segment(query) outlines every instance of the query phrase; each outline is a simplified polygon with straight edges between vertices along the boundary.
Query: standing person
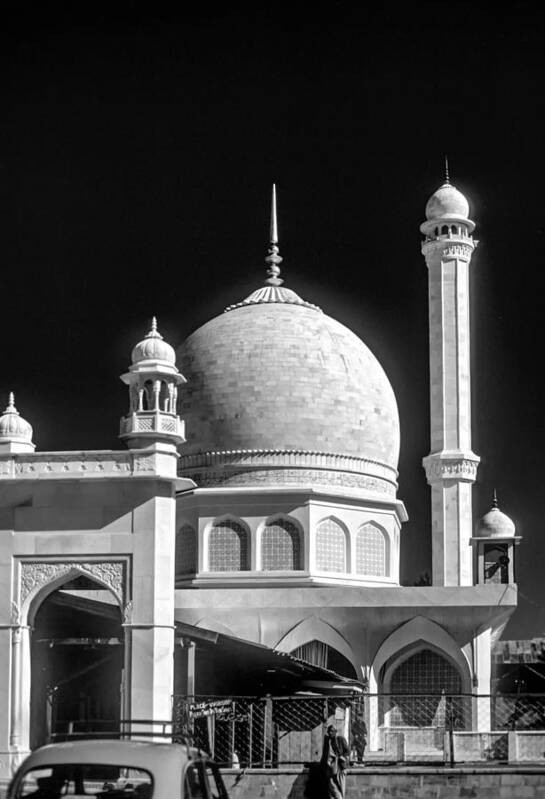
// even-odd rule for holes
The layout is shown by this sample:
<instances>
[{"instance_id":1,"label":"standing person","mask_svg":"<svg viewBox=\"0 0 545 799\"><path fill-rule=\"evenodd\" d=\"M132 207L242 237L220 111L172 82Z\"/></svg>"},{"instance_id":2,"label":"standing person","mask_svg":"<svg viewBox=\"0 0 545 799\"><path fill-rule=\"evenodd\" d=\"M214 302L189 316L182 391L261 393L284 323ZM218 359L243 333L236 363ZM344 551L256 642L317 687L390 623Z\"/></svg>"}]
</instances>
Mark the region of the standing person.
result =
<instances>
[{"instance_id":1,"label":"standing person","mask_svg":"<svg viewBox=\"0 0 545 799\"><path fill-rule=\"evenodd\" d=\"M334 725L329 725L325 736L321 761L327 789L327 799L344 799L345 791L345 770L348 765L349 749L346 739L338 734Z\"/></svg>"}]
</instances>

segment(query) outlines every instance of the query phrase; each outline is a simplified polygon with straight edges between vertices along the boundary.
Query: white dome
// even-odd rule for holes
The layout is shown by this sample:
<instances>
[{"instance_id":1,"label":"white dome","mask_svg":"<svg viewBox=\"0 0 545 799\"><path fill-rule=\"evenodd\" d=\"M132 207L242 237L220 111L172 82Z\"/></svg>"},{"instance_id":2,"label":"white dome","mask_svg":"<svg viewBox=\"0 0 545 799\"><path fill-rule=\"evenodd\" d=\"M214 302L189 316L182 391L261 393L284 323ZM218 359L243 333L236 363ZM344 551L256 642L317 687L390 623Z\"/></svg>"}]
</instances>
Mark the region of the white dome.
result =
<instances>
[{"instance_id":1,"label":"white dome","mask_svg":"<svg viewBox=\"0 0 545 799\"><path fill-rule=\"evenodd\" d=\"M431 196L426 205L426 220L433 221L445 219L460 219L464 220L469 218L469 205L467 200L464 195L451 184L446 182Z\"/></svg>"},{"instance_id":2,"label":"white dome","mask_svg":"<svg viewBox=\"0 0 545 799\"><path fill-rule=\"evenodd\" d=\"M220 482L231 484L260 482L271 463L284 460L300 476L289 474L286 479L308 482L308 471L303 467L323 454L322 478L326 483L339 477L331 474L332 464L343 463L343 468L355 474L349 478L357 485L385 486L385 480L394 486L399 452L399 418L393 390L378 360L354 333L293 293L283 290L257 297L253 295L199 328L178 349L178 362L188 382L182 396L182 413L189 433L180 460L181 470L208 469L210 461L221 462ZM252 458L252 469L242 470L240 459Z\"/></svg>"},{"instance_id":3,"label":"white dome","mask_svg":"<svg viewBox=\"0 0 545 799\"><path fill-rule=\"evenodd\" d=\"M495 499L492 508L477 522L476 531L476 537L481 537L485 538L489 537L510 538L516 536L516 530L514 522L505 513L501 512Z\"/></svg>"},{"instance_id":4,"label":"white dome","mask_svg":"<svg viewBox=\"0 0 545 799\"><path fill-rule=\"evenodd\" d=\"M152 318L152 326L146 337L135 346L132 351L131 358L133 365L144 361L159 361L166 362L173 365L176 359L174 348L164 341L162 336L157 329L157 322L155 317Z\"/></svg>"},{"instance_id":5,"label":"white dome","mask_svg":"<svg viewBox=\"0 0 545 799\"><path fill-rule=\"evenodd\" d=\"M32 439L33 431L32 427L18 412L14 404L14 395L10 392L8 405L0 419L0 443L10 443L14 442L28 444L32 444Z\"/></svg>"}]
</instances>

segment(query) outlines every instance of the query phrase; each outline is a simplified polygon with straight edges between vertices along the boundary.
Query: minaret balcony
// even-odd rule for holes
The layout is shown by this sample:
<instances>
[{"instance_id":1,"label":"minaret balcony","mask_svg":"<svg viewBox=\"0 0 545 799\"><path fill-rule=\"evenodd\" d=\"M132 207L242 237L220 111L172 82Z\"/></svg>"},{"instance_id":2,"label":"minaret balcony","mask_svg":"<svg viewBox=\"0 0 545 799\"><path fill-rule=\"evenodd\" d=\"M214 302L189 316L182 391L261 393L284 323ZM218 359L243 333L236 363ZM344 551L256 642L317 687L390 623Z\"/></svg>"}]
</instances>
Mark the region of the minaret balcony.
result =
<instances>
[{"instance_id":1,"label":"minaret balcony","mask_svg":"<svg viewBox=\"0 0 545 799\"><path fill-rule=\"evenodd\" d=\"M170 437L175 438L181 441L185 441L185 428L184 421L180 419L177 415L161 411L139 411L121 419L120 430L120 436L132 436L137 435L140 437Z\"/></svg>"}]
</instances>

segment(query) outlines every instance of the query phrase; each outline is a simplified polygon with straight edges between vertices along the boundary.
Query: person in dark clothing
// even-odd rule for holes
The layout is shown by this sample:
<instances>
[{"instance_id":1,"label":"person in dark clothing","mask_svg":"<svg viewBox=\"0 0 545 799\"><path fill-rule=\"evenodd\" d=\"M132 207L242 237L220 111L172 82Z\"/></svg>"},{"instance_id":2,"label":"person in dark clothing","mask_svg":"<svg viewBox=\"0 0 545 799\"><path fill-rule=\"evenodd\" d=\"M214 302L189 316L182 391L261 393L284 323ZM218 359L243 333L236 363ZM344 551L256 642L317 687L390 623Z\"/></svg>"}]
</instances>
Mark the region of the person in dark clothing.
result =
<instances>
[{"instance_id":1,"label":"person in dark clothing","mask_svg":"<svg viewBox=\"0 0 545 799\"><path fill-rule=\"evenodd\" d=\"M327 799L344 799L345 791L345 772L349 762L349 747L346 739L338 734L334 725L329 725L324 740L321 762L322 768L327 789Z\"/></svg>"}]
</instances>

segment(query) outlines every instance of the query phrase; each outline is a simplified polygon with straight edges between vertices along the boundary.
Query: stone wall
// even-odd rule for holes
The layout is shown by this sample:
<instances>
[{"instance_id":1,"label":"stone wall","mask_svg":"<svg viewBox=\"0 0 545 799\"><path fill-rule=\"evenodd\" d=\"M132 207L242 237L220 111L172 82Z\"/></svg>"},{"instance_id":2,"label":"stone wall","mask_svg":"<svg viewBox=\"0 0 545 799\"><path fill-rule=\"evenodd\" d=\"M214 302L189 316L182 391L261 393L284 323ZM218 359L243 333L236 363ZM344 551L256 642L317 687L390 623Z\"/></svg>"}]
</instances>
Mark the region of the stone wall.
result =
<instances>
[{"instance_id":1,"label":"stone wall","mask_svg":"<svg viewBox=\"0 0 545 799\"><path fill-rule=\"evenodd\" d=\"M385 768L352 769L347 774L346 799L456 799L463 797L475 797L482 799L545 799L545 768L426 768L408 767L403 769ZM224 771L224 780L231 799L258 799L262 797L274 797L278 799L320 799L315 777L305 769L289 768L271 770L255 769L238 771L230 770Z\"/></svg>"}]
</instances>

